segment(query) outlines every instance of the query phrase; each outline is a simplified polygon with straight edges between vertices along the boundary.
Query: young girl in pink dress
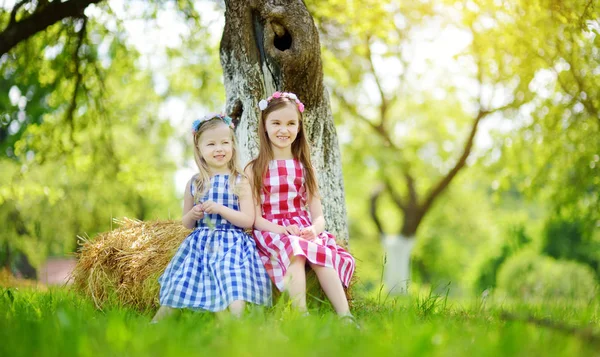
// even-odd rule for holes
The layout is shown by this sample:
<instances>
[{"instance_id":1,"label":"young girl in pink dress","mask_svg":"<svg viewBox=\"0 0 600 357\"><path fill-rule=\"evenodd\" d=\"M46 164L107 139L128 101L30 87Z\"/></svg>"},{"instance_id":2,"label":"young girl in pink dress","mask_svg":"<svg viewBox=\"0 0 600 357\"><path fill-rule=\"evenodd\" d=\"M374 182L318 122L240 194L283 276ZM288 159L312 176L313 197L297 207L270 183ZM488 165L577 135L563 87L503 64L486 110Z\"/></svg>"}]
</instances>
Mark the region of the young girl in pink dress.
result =
<instances>
[{"instance_id":1,"label":"young girl in pink dress","mask_svg":"<svg viewBox=\"0 0 600 357\"><path fill-rule=\"evenodd\" d=\"M251 182L257 203L257 213L254 225L254 236L261 259L272 281L280 291L287 291L295 308L306 313L306 288L305 265L308 264L314 270L323 289L339 316L352 318L342 284L348 286L354 271L355 263L354 258L345 250L336 244L335 237L324 230L325 225L316 175L310 160L310 151L303 126L302 114L304 107L294 93L276 92L270 97L258 103L262 113L259 125L260 149L257 158L250 162L246 170Z\"/></svg>"}]
</instances>

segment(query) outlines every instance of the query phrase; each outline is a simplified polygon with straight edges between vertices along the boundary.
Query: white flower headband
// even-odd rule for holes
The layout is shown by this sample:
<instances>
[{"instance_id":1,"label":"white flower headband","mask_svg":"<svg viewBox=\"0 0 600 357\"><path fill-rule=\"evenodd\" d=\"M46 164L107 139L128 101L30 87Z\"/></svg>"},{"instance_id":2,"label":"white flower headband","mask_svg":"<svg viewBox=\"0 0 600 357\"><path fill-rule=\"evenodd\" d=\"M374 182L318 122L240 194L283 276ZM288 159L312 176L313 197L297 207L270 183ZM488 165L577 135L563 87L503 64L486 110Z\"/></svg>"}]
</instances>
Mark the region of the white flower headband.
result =
<instances>
[{"instance_id":1,"label":"white flower headband","mask_svg":"<svg viewBox=\"0 0 600 357\"><path fill-rule=\"evenodd\" d=\"M266 109L270 101L276 98L286 98L296 103L297 106L300 113L304 112L304 104L300 101L296 95L296 94L289 92L282 92L276 91L269 97L265 100L265 99L261 100L258 104L260 110L263 111Z\"/></svg>"},{"instance_id":2,"label":"white flower headband","mask_svg":"<svg viewBox=\"0 0 600 357\"><path fill-rule=\"evenodd\" d=\"M215 118L218 118L224 121L230 128L234 129L235 127L232 120L229 116L219 113L211 113L207 115L206 115L200 119L195 120L192 124L192 130L193 134L197 133L202 123L206 122Z\"/></svg>"}]
</instances>

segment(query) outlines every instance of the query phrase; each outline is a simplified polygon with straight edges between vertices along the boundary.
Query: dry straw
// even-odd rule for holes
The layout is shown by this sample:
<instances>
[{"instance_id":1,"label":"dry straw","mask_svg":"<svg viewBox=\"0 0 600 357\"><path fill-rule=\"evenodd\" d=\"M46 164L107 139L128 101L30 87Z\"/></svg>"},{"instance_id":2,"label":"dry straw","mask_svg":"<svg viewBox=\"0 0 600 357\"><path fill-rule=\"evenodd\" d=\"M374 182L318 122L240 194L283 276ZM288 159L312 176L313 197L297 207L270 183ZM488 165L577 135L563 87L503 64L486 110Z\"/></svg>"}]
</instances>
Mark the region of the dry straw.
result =
<instances>
[{"instance_id":1,"label":"dry straw","mask_svg":"<svg viewBox=\"0 0 600 357\"><path fill-rule=\"evenodd\" d=\"M158 279L181 244L191 231L182 226L181 221L140 221L125 218L115 222L121 226L114 230L100 234L94 239L81 238L81 247L78 254L78 261L72 275L73 287L78 291L91 298L99 309L109 303L115 303L142 311L158 307L159 286ZM309 300L324 300L324 295L320 288L315 273L311 269L307 275L307 285ZM345 292L350 299L350 288ZM280 295L274 288L276 299Z\"/></svg>"},{"instance_id":2,"label":"dry straw","mask_svg":"<svg viewBox=\"0 0 600 357\"><path fill-rule=\"evenodd\" d=\"M158 304L158 294L159 288L158 279L182 242L191 231L182 226L181 221L139 221L125 218L121 221L115 222L121 226L114 230L100 234L93 240L82 238L82 242L78 257L78 261L72 276L74 288L92 298L98 308L111 301L140 310L155 308Z\"/></svg>"}]
</instances>

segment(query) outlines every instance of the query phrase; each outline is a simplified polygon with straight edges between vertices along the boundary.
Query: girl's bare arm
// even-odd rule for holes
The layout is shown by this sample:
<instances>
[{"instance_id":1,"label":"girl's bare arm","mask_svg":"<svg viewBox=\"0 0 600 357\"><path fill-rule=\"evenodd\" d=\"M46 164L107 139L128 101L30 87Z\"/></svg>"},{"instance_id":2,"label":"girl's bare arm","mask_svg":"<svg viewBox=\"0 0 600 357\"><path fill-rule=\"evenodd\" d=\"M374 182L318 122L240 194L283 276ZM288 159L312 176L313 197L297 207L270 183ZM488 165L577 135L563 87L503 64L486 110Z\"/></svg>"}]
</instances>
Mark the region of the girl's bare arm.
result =
<instances>
[{"instance_id":1,"label":"girl's bare arm","mask_svg":"<svg viewBox=\"0 0 600 357\"><path fill-rule=\"evenodd\" d=\"M196 221L202 219L204 215L202 211L199 206L194 207L194 197L191 195L190 186L192 178L186 185L186 188L184 194L184 205L183 210L182 223L186 228L191 229L195 227Z\"/></svg>"},{"instance_id":2,"label":"girl's bare arm","mask_svg":"<svg viewBox=\"0 0 600 357\"><path fill-rule=\"evenodd\" d=\"M246 176L248 177L249 185L252 196L252 201L254 205L255 209L254 228L258 230L272 232L282 234L286 234L287 230L282 226L278 225L263 218L261 214L262 210L260 206L260 199L254 196L255 190L253 186L253 177L251 168L248 166L245 171Z\"/></svg>"}]
</instances>

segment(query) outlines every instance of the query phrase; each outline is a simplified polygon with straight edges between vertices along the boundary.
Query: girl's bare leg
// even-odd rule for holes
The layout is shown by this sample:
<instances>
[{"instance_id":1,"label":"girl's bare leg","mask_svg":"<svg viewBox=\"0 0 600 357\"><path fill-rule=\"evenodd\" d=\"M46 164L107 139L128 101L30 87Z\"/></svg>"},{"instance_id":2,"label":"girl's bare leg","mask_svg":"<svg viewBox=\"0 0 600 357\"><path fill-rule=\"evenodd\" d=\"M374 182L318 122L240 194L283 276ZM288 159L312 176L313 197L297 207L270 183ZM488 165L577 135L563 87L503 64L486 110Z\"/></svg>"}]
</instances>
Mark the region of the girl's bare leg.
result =
<instances>
[{"instance_id":1,"label":"girl's bare leg","mask_svg":"<svg viewBox=\"0 0 600 357\"><path fill-rule=\"evenodd\" d=\"M290 264L284 277L285 285L285 290L289 293L292 305L295 308L301 312L307 312L306 297L306 281L305 268L306 258L301 256L295 256Z\"/></svg>"},{"instance_id":2,"label":"girl's bare leg","mask_svg":"<svg viewBox=\"0 0 600 357\"><path fill-rule=\"evenodd\" d=\"M348 302L341 282L336 271L332 268L325 267L314 264L311 264L311 267L316 273L321 286L323 290L332 304L338 315L342 316L351 315Z\"/></svg>"}]
</instances>

